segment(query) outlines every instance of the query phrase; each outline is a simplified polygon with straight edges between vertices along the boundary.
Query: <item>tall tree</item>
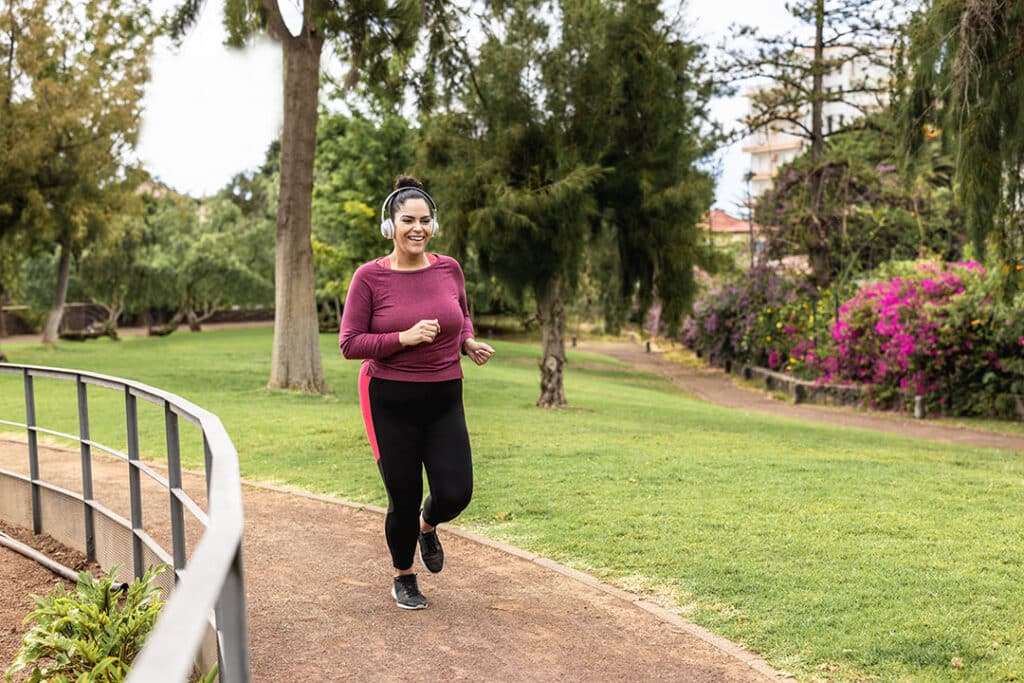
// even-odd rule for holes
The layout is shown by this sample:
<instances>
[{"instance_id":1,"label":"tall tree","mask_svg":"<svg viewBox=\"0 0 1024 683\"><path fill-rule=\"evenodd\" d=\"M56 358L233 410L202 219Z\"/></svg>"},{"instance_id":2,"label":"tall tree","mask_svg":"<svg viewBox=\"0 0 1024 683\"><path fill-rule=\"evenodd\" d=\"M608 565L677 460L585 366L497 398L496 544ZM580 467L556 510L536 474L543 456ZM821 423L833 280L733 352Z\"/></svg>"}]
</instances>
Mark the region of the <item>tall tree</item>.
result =
<instances>
[{"instance_id":1,"label":"tall tree","mask_svg":"<svg viewBox=\"0 0 1024 683\"><path fill-rule=\"evenodd\" d=\"M568 144L594 155L607 171L595 192L601 218L594 221L595 246L602 238L614 240L615 250L603 256L605 269L620 286L605 296L605 306L610 313L636 301L637 320L641 320L656 301L668 331L676 331L695 291L694 265L710 268L711 257L696 228L713 200L713 180L699 165L712 154L723 139L717 128L709 124L708 102L716 92L700 46L682 39L683 28L666 21L657 2L630 2L600 19L604 45L580 65L576 94L567 109L573 113ZM565 33L582 43L564 39L562 49L578 55L585 46L584 12L566 12Z\"/></svg>"},{"instance_id":2,"label":"tall tree","mask_svg":"<svg viewBox=\"0 0 1024 683\"><path fill-rule=\"evenodd\" d=\"M687 300L694 254L694 225L711 200L711 180L692 166L703 155L696 139L698 114L709 92L696 86L696 50L674 34L653 0L625 3L520 0L489 4L483 28L486 39L459 79L445 82L444 92L459 98L446 114L432 116L424 127L423 163L446 207L446 230L454 224L456 242L465 239L465 250L477 253L484 273L497 275L510 288L533 295L542 332L541 388L538 406L555 407L566 405L563 377L565 312L597 234L605 235L602 244L614 244L616 258L610 260L622 284L615 297L637 298L642 309L652 304L654 293L674 306Z\"/></svg>"},{"instance_id":3,"label":"tall tree","mask_svg":"<svg viewBox=\"0 0 1024 683\"><path fill-rule=\"evenodd\" d=\"M6 62L0 80L0 136L6 161L0 175L0 233L21 230L33 233L33 242L52 244L60 257L52 309L44 327L43 342L55 342L62 314L74 252L103 234L118 214L140 210L132 191L141 178L125 161L137 137L142 89L148 76L147 57L154 33L147 3L95 0L83 3L60 0L33 2L13 0L0 20Z\"/></svg>"},{"instance_id":4,"label":"tall tree","mask_svg":"<svg viewBox=\"0 0 1024 683\"><path fill-rule=\"evenodd\" d=\"M821 182L822 199L818 204L816 219L824 226L831 260L830 279L841 286L865 271L869 271L886 261L936 257L954 261L963 249L962 219L955 206L951 185L952 163L942 152L939 139L931 140L932 159L912 170L897 162L898 135L890 110L864 118L861 128L849 128L834 136L814 169ZM766 227L766 254L773 259L793 253L813 202L809 195L812 172L809 152L781 167L772 188L759 198L753 218Z\"/></svg>"},{"instance_id":5,"label":"tall tree","mask_svg":"<svg viewBox=\"0 0 1024 683\"><path fill-rule=\"evenodd\" d=\"M955 183L978 256L985 255L987 238L992 237L1000 258L1010 263L1024 263L1024 137L1024 51L1020 45L1024 29L1024 4L1005 0L933 0L914 16L908 27L907 78L900 102L906 147L915 159L928 150L928 138L938 131L956 159Z\"/></svg>"},{"instance_id":6,"label":"tall tree","mask_svg":"<svg viewBox=\"0 0 1024 683\"><path fill-rule=\"evenodd\" d=\"M240 47L254 34L265 33L282 45L284 68L284 119L281 140L280 186L275 246L275 326L269 387L324 393L328 389L320 357L311 236L312 194L322 50L326 43L334 47L341 59L351 66L345 85L351 89L361 77L373 82L388 80L391 67L414 45L420 16L416 0L356 0L342 4L331 0L301 0L302 24L295 35L288 29L276 0L225 0L225 21L231 46ZM171 21L171 34L179 38L197 19L204 0L188 0L178 7Z\"/></svg>"},{"instance_id":7,"label":"tall tree","mask_svg":"<svg viewBox=\"0 0 1024 683\"><path fill-rule=\"evenodd\" d=\"M803 28L783 35L761 35L756 28L741 25L734 28L733 43L741 45L752 36L757 44L753 50L730 48L729 76L736 80L759 79L769 84L752 95L751 112L745 123L750 132L773 128L806 139L809 143L810 174L808 195L812 203L800 238L807 250L815 284L827 285L832 267L827 226L818 219L823 199L823 182L819 166L829 132L824 127L823 108L827 102L842 103L864 113L885 101L891 88L887 80L878 81L877 72L889 73L895 39L890 0L795 0L786 7ZM845 71L861 73L839 88L825 88L826 75Z\"/></svg>"}]
</instances>

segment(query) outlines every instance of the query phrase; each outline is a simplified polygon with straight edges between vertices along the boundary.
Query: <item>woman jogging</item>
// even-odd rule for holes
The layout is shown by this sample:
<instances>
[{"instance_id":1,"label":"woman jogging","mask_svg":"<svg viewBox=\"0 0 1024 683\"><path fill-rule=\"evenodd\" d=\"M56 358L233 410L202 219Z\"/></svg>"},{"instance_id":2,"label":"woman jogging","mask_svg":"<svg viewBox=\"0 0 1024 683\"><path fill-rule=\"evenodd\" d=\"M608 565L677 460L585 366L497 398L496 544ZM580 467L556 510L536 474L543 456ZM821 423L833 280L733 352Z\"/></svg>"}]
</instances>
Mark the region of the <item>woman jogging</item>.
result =
<instances>
[{"instance_id":1,"label":"woman jogging","mask_svg":"<svg viewBox=\"0 0 1024 683\"><path fill-rule=\"evenodd\" d=\"M468 506L472 492L471 452L463 408L460 351L478 365L484 365L495 351L488 344L476 341L468 310L463 272L456 259L427 252L427 243L439 230L435 204L417 180L401 175L381 207L381 232L395 244L390 254L360 266L352 277L346 300L339 337L340 352L346 359L365 359L359 375L360 403L368 438L388 495L389 505L384 529L395 572L391 594L400 608L423 609L428 604L418 587L412 561L418 544L421 562L431 574L442 571L444 556L435 527L456 517ZM430 494L423 500L422 471L426 470Z\"/></svg>"}]
</instances>

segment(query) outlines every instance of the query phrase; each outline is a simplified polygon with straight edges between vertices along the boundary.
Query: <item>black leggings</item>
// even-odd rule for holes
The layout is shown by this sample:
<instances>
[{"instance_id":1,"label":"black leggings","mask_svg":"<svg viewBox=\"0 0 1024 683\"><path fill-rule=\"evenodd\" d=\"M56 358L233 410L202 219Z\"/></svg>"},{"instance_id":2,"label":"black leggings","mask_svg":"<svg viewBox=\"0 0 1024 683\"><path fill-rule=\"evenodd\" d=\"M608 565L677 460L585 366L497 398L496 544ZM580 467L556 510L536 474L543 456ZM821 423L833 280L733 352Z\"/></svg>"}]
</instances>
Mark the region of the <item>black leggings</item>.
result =
<instances>
[{"instance_id":1,"label":"black leggings","mask_svg":"<svg viewBox=\"0 0 1024 683\"><path fill-rule=\"evenodd\" d=\"M385 523L386 537L395 569L411 569L418 538L421 500L424 520L433 527L453 519L468 506L472 493L472 471L471 452L462 399L462 381L424 382L393 381L367 377L364 368L360 378L360 399L367 433L388 495L389 505ZM422 470L426 470L430 493L424 502Z\"/></svg>"}]
</instances>

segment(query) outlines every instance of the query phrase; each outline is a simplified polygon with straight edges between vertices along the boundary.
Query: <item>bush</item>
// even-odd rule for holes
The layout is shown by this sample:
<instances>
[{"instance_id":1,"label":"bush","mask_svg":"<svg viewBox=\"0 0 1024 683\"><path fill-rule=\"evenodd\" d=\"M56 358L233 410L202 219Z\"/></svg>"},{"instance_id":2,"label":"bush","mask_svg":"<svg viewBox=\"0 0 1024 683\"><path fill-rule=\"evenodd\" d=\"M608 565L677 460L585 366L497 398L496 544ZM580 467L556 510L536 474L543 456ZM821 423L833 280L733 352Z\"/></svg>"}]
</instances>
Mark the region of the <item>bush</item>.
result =
<instances>
[{"instance_id":1,"label":"bush","mask_svg":"<svg viewBox=\"0 0 1024 683\"><path fill-rule=\"evenodd\" d=\"M820 349L817 361L825 381L857 382L870 386L875 400L891 405L916 395L923 396L930 411L949 414L1013 416L1015 405L1013 394L1021 392L1021 374L1015 369L1022 352L1019 330L1024 309L1000 302L999 290L1003 283L1000 277L989 277L982 265L972 262L944 263L927 261L916 263L913 272L865 286L839 309L839 318L832 329L832 341L827 353Z\"/></svg>"},{"instance_id":2,"label":"bush","mask_svg":"<svg viewBox=\"0 0 1024 683\"><path fill-rule=\"evenodd\" d=\"M119 683L126 678L131 664L141 649L158 616L163 603L159 596L159 588L150 585L153 578L166 569L166 564L149 569L143 577L130 584L122 597L114 582L115 566L110 576L97 579L87 572L80 573L76 588L69 593L58 583L54 593L46 597L32 596L37 606L23 621L37 623L24 635L22 648L6 672L8 682L15 672L32 665L30 682L49 681L59 683L73 681L88 681L92 683Z\"/></svg>"},{"instance_id":3,"label":"bush","mask_svg":"<svg viewBox=\"0 0 1024 683\"><path fill-rule=\"evenodd\" d=\"M867 386L876 406L901 406L917 395L924 396L929 413L1010 417L1024 413L1024 293L1016 281L1024 276L1024 265L1001 264L988 273L978 262L891 262L878 271L882 279L862 286L850 297L839 291L815 292L775 274L753 271L744 279L719 287L699 299L685 327L683 342L706 355L711 364L738 361L787 372L806 379Z\"/></svg>"},{"instance_id":4,"label":"bush","mask_svg":"<svg viewBox=\"0 0 1024 683\"><path fill-rule=\"evenodd\" d=\"M788 363L791 348L814 329L816 319L814 315L814 290L793 277L759 265L739 277L712 289L695 302L692 315L684 322L682 342L702 355L710 364L719 365L738 360L779 370Z\"/></svg>"}]
</instances>

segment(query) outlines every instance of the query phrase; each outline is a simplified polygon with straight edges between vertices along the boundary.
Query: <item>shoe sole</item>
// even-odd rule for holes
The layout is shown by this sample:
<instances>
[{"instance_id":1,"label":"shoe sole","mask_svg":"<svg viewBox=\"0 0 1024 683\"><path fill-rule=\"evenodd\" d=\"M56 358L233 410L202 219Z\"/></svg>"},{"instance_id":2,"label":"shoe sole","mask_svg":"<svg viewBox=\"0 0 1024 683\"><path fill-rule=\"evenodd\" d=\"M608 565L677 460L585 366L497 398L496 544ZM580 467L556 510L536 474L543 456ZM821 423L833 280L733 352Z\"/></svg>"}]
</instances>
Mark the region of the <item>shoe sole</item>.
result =
<instances>
[{"instance_id":1,"label":"shoe sole","mask_svg":"<svg viewBox=\"0 0 1024 683\"><path fill-rule=\"evenodd\" d=\"M417 605L413 606L409 605L405 605L399 602L398 602L396 590L392 587L391 595L396 602L396 604L399 608L409 610L415 610L426 609L428 605L425 603L421 605Z\"/></svg>"}]
</instances>

